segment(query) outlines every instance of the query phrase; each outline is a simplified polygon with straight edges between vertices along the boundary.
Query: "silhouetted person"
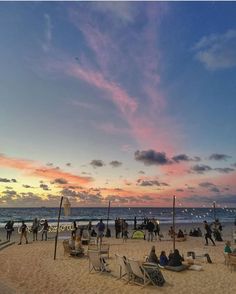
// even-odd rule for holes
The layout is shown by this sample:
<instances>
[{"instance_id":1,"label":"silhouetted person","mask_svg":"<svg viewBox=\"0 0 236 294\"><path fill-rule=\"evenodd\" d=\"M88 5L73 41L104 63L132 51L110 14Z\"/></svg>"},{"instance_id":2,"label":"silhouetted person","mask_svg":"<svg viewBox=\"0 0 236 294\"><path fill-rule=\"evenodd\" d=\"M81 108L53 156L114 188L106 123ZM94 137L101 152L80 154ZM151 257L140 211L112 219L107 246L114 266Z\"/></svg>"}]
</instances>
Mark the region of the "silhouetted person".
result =
<instances>
[{"instance_id":1,"label":"silhouetted person","mask_svg":"<svg viewBox=\"0 0 236 294\"><path fill-rule=\"evenodd\" d=\"M39 222L37 218L35 218L32 225L33 239L33 241L37 241L39 226Z\"/></svg>"},{"instance_id":2,"label":"silhouetted person","mask_svg":"<svg viewBox=\"0 0 236 294\"><path fill-rule=\"evenodd\" d=\"M206 222L208 221L204 221L204 228L206 232L205 235L206 244L204 245L208 245L208 240L209 238L214 246L215 246L215 243L213 239L212 238L212 231L208 223Z\"/></svg>"},{"instance_id":3,"label":"silhouetted person","mask_svg":"<svg viewBox=\"0 0 236 294\"><path fill-rule=\"evenodd\" d=\"M47 234L49 229L49 225L47 220L45 220L43 225L42 240L43 241L45 235L45 241L47 241Z\"/></svg>"},{"instance_id":4,"label":"silhouetted person","mask_svg":"<svg viewBox=\"0 0 236 294\"><path fill-rule=\"evenodd\" d=\"M27 226L23 220L22 223L22 224L20 228L21 235L20 237L20 241L18 245L21 245L22 243L23 236L25 238L26 242L26 244L28 244L27 233Z\"/></svg>"},{"instance_id":5,"label":"silhouetted person","mask_svg":"<svg viewBox=\"0 0 236 294\"><path fill-rule=\"evenodd\" d=\"M10 241L13 230L14 232L13 224L14 226L14 222L12 221L8 221L6 225L5 224L5 229L7 233L6 238L9 242Z\"/></svg>"}]
</instances>

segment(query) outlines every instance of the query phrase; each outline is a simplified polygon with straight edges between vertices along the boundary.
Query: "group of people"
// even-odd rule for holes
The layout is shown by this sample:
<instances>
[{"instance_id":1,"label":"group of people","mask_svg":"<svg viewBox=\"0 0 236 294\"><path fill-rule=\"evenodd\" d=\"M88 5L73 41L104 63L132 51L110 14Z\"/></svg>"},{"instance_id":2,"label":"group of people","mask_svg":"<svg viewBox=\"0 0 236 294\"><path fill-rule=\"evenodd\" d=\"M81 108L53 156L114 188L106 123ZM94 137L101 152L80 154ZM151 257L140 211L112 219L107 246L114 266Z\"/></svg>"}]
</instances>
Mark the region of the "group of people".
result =
<instances>
[{"instance_id":1,"label":"group of people","mask_svg":"<svg viewBox=\"0 0 236 294\"><path fill-rule=\"evenodd\" d=\"M128 238L128 233L129 235L128 228L128 224L126 220L124 219L116 218L115 221L115 236L118 240L118 238L123 238L123 239L125 242Z\"/></svg>"},{"instance_id":2,"label":"group of people","mask_svg":"<svg viewBox=\"0 0 236 294\"><path fill-rule=\"evenodd\" d=\"M102 243L102 239L104 236L105 229L105 225L102 219L100 219L96 226L97 233L95 230L92 225L92 223L90 220L87 226L81 226L79 227L76 223L76 221L73 221L72 226L71 234L71 238L77 240L77 237L79 237L81 242L82 237L86 239L86 238L88 239L91 237L97 237L97 242L98 242ZM78 232L79 229L79 234Z\"/></svg>"},{"instance_id":3,"label":"group of people","mask_svg":"<svg viewBox=\"0 0 236 294\"><path fill-rule=\"evenodd\" d=\"M181 266L183 261L184 261L184 257L180 255L180 254L178 249L175 249L173 253L171 250L168 256L167 256L165 251L161 251L159 258L157 256L155 250L155 246L152 246L150 253L148 257L148 262L156 264L158 264L163 267L168 265L171 266L175 267L177 266Z\"/></svg>"},{"instance_id":4,"label":"group of people","mask_svg":"<svg viewBox=\"0 0 236 294\"><path fill-rule=\"evenodd\" d=\"M24 238L27 245L28 243L28 232L32 232L33 234L33 241L37 241L38 239L38 234L41 228L42 230L42 234L41 238L42 242L43 240L47 241L47 236L49 228L49 225L47 220L44 220L44 221L40 223L40 222L36 217L33 221L32 225L29 229L28 227L25 222L26 221L22 221L21 225L19 229L20 235L20 240L18 244L19 245L23 244L22 243L22 241ZM14 230L14 221L11 220L7 222L5 226L6 234L6 238L9 242L11 239L12 233Z\"/></svg>"},{"instance_id":5,"label":"group of people","mask_svg":"<svg viewBox=\"0 0 236 294\"><path fill-rule=\"evenodd\" d=\"M199 227L197 228L192 229L194 230L190 230L189 235L189 236L198 237L202 237L202 232L200 228Z\"/></svg>"},{"instance_id":6,"label":"group of people","mask_svg":"<svg viewBox=\"0 0 236 294\"><path fill-rule=\"evenodd\" d=\"M174 226L171 226L168 232L168 234L172 239L174 236L178 239L182 239L184 240L186 239L185 235L187 234L185 233L180 229L179 228L178 233L176 233L173 227Z\"/></svg>"}]
</instances>

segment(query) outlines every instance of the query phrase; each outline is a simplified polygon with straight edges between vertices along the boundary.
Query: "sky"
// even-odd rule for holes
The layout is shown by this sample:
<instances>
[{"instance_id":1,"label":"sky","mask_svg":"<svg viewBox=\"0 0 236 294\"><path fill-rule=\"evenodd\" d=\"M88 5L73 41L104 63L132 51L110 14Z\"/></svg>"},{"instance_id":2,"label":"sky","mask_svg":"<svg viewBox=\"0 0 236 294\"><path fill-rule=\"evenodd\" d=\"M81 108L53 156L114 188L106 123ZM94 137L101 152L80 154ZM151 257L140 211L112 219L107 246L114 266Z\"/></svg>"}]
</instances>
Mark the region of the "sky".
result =
<instances>
[{"instance_id":1,"label":"sky","mask_svg":"<svg viewBox=\"0 0 236 294\"><path fill-rule=\"evenodd\" d=\"M215 201L218 206L236 207L236 85L236 2L20 2L0 2L0 207L57 207L61 196L68 197L73 206L106 206L109 200L112 206L144 206L157 207L172 206L172 196L176 195L177 205L185 207L209 207Z\"/></svg>"}]
</instances>

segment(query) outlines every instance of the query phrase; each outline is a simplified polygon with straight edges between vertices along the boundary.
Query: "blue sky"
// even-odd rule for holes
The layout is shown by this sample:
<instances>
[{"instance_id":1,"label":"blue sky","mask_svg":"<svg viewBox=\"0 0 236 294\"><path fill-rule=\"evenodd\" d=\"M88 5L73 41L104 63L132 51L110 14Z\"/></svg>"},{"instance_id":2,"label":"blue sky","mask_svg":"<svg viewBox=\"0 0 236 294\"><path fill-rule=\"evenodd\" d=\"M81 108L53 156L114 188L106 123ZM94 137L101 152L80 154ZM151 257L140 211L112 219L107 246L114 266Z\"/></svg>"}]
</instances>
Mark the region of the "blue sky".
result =
<instances>
[{"instance_id":1,"label":"blue sky","mask_svg":"<svg viewBox=\"0 0 236 294\"><path fill-rule=\"evenodd\" d=\"M72 196L76 205L102 205L110 199L117 205L170 205L171 195L176 194L183 205L206 205L218 200L219 205L235 205L235 162L236 90L235 86L236 68L236 4L231 2L29 2L1 2L0 7L0 103L0 136L1 140L0 173L0 200L4 206L22 206L55 205L61 195ZM40 187L44 183L48 189Z\"/></svg>"}]
</instances>

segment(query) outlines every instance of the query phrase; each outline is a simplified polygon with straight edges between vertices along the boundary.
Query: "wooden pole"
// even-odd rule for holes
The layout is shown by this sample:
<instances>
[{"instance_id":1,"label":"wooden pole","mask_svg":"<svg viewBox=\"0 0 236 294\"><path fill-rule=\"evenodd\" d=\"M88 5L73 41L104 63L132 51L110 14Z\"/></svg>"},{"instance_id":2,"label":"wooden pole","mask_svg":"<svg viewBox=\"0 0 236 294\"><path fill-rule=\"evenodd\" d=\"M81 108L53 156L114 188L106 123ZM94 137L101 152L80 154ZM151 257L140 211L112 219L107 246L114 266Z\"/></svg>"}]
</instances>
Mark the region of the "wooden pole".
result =
<instances>
[{"instance_id":1,"label":"wooden pole","mask_svg":"<svg viewBox=\"0 0 236 294\"><path fill-rule=\"evenodd\" d=\"M59 213L58 215L57 228L55 239L55 243L54 254L54 261L56 258L57 245L58 235L59 227L61 212L62 204L63 200L63 196L62 195L60 202Z\"/></svg>"},{"instance_id":2,"label":"wooden pole","mask_svg":"<svg viewBox=\"0 0 236 294\"><path fill-rule=\"evenodd\" d=\"M106 237L110 237L110 231L108 226L110 211L110 199L109 202L108 208L107 221L107 226L106 233Z\"/></svg>"},{"instance_id":3,"label":"wooden pole","mask_svg":"<svg viewBox=\"0 0 236 294\"><path fill-rule=\"evenodd\" d=\"M173 232L174 230L173 239L173 252L175 249L175 196L173 196Z\"/></svg>"},{"instance_id":4,"label":"wooden pole","mask_svg":"<svg viewBox=\"0 0 236 294\"><path fill-rule=\"evenodd\" d=\"M214 217L214 221L216 221L216 203L214 200L213 205L213 209Z\"/></svg>"}]
</instances>

